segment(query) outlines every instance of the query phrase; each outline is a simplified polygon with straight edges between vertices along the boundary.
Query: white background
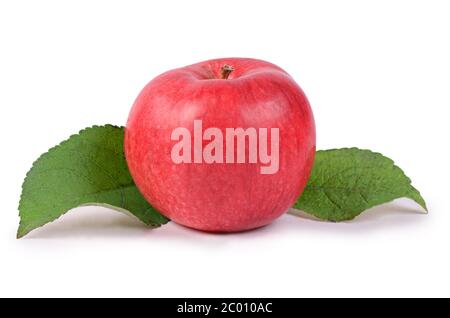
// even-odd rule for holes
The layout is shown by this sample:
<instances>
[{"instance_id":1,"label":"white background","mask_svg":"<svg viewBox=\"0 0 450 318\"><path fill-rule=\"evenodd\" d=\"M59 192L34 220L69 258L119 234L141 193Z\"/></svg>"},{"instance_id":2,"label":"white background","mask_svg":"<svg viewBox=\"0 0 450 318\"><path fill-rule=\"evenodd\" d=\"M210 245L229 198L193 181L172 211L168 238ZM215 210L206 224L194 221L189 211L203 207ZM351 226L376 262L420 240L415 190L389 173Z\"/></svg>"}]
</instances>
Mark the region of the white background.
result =
<instances>
[{"instance_id":1,"label":"white background","mask_svg":"<svg viewBox=\"0 0 450 318\"><path fill-rule=\"evenodd\" d=\"M391 296L450 296L450 240L448 123L450 103L450 5L447 1L187 1L26 1L0 1L0 99L1 131L0 296ZM427 216L412 202L401 200L372 209L352 222L334 224L286 215L265 228L241 234L219 235L206 234L171 224L151 231L133 219L109 210L98 208L77 209L20 240L14 238L19 219L17 209L23 178L34 160L49 148L86 126L106 123L125 124L130 107L141 88L161 72L207 59L228 56L252 57L268 60L286 69L300 84L309 98L315 114L319 149L353 146L379 151L392 158L409 175L428 203L430 212Z\"/></svg>"}]
</instances>

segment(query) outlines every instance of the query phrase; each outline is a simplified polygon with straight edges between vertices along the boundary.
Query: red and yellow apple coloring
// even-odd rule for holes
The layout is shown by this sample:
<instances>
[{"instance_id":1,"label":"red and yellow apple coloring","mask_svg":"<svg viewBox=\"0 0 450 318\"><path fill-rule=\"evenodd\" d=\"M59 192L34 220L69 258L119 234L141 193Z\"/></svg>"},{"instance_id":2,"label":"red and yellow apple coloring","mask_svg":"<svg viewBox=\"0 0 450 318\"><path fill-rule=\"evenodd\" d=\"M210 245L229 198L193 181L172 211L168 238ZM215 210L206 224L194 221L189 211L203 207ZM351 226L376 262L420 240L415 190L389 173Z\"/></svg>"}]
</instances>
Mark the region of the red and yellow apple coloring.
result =
<instances>
[{"instance_id":1,"label":"red and yellow apple coloring","mask_svg":"<svg viewBox=\"0 0 450 318\"><path fill-rule=\"evenodd\" d=\"M230 232L247 230L268 224L289 209L304 189L313 164L315 149L315 126L312 112L306 96L290 75L280 68L266 61L244 58L224 58L204 62L169 71L153 79L139 94L130 113L125 133L125 153L129 168L138 188L153 207L175 222L196 229L213 232Z\"/></svg>"}]
</instances>

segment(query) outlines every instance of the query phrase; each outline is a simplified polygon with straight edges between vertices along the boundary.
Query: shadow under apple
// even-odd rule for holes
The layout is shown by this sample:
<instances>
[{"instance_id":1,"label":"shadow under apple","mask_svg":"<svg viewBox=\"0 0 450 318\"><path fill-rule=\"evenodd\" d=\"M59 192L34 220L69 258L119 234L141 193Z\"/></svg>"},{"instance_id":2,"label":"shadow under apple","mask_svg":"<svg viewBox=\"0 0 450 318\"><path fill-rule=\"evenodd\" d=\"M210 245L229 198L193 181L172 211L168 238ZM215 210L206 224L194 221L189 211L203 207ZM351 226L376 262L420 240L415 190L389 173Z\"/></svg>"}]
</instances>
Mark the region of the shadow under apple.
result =
<instances>
[{"instance_id":1,"label":"shadow under apple","mask_svg":"<svg viewBox=\"0 0 450 318\"><path fill-rule=\"evenodd\" d=\"M134 218L110 209L96 206L81 207L73 209L55 221L35 230L25 237L25 239L44 239L114 237L123 237L130 238L152 236L156 236L160 239L181 240L191 239L195 241L201 240L220 241L227 238L237 236L241 239L254 238L269 235L274 235L278 236L283 233L293 232L304 233L322 231L345 234L347 233L358 234L395 227L402 227L415 225L425 221L426 214L415 203L405 199L399 199L392 202L371 208L352 220L337 223L320 220L300 210L290 209L288 213L269 225L256 229L239 233L219 234L201 232L170 222L160 228L154 229L150 228Z\"/></svg>"}]
</instances>

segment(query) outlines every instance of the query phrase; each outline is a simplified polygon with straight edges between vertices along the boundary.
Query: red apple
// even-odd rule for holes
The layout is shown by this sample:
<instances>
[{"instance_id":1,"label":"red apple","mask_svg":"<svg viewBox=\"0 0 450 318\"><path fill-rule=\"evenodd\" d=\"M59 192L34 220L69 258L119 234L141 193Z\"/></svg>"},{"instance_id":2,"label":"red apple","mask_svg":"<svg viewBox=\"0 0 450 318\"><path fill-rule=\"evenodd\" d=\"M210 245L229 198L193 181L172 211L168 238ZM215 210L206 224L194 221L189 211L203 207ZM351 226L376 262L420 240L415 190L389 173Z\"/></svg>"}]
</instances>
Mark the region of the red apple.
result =
<instances>
[{"instance_id":1,"label":"red apple","mask_svg":"<svg viewBox=\"0 0 450 318\"><path fill-rule=\"evenodd\" d=\"M244 58L224 58L204 62L169 71L157 77L147 84L136 99L129 116L125 133L125 152L128 165L137 186L149 203L167 217L179 224L201 230L215 232L229 232L246 230L266 225L289 209L303 190L313 165L315 150L315 126L312 112L306 96L290 75L276 65L260 60Z\"/></svg>"}]
</instances>

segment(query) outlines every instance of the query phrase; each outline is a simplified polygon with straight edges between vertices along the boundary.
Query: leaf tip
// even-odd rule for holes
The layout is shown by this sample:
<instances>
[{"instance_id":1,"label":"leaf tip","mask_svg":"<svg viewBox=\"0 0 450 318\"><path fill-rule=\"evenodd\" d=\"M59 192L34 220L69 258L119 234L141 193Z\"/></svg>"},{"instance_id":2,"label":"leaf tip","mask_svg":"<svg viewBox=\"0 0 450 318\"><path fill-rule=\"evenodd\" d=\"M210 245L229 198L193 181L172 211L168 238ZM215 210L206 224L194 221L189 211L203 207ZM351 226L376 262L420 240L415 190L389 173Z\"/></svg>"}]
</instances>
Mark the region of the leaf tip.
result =
<instances>
[{"instance_id":1,"label":"leaf tip","mask_svg":"<svg viewBox=\"0 0 450 318\"><path fill-rule=\"evenodd\" d=\"M20 224L16 234L16 239L20 239L22 238L30 232L31 231L29 231L25 229L24 229Z\"/></svg>"},{"instance_id":2,"label":"leaf tip","mask_svg":"<svg viewBox=\"0 0 450 318\"><path fill-rule=\"evenodd\" d=\"M429 214L429 211L427 206L424 200L423 203L424 204L420 204L419 202L419 204L423 209L425 212L425 214Z\"/></svg>"},{"instance_id":3,"label":"leaf tip","mask_svg":"<svg viewBox=\"0 0 450 318\"><path fill-rule=\"evenodd\" d=\"M428 208L424 199L420 192L415 188L412 186L411 185L412 191L412 195L408 197L416 202L420 207L422 207L425 212L425 214L428 214L429 212Z\"/></svg>"}]
</instances>

